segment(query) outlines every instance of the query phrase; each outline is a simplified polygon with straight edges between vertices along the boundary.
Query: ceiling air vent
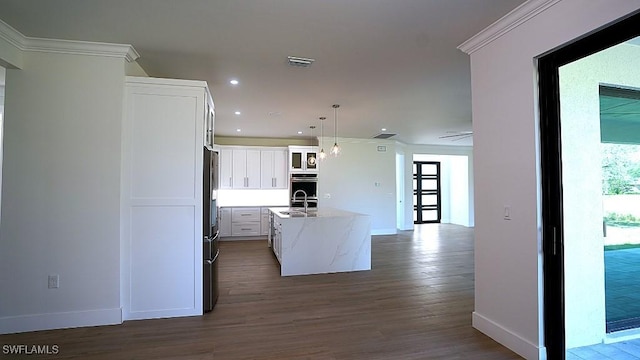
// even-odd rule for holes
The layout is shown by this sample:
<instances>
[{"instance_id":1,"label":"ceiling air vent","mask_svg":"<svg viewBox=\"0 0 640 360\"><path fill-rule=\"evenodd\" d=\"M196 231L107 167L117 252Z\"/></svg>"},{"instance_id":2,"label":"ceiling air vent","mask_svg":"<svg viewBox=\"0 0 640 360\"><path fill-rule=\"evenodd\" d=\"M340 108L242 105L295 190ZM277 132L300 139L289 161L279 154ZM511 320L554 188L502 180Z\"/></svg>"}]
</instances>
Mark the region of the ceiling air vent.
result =
<instances>
[{"instance_id":1,"label":"ceiling air vent","mask_svg":"<svg viewBox=\"0 0 640 360\"><path fill-rule=\"evenodd\" d=\"M397 134L387 133L381 133L377 135L372 138L379 139L387 139L392 137L396 135Z\"/></svg>"},{"instance_id":2,"label":"ceiling air vent","mask_svg":"<svg viewBox=\"0 0 640 360\"><path fill-rule=\"evenodd\" d=\"M288 64L292 66L303 67L309 67L315 60L316 59L298 57L290 56L288 56Z\"/></svg>"}]
</instances>

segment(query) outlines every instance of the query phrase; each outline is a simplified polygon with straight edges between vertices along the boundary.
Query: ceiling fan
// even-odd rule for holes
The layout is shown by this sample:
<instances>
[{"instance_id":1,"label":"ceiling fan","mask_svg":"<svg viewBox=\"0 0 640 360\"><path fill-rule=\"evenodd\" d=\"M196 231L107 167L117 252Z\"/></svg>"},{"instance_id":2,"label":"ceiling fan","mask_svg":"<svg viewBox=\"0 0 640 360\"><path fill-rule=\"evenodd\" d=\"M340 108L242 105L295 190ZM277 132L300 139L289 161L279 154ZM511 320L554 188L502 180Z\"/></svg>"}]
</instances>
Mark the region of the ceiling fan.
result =
<instances>
[{"instance_id":1,"label":"ceiling fan","mask_svg":"<svg viewBox=\"0 0 640 360\"><path fill-rule=\"evenodd\" d=\"M472 137L473 133L472 131L447 131L447 135L439 136L440 139L444 139L447 138L451 139L451 141L456 141Z\"/></svg>"}]
</instances>

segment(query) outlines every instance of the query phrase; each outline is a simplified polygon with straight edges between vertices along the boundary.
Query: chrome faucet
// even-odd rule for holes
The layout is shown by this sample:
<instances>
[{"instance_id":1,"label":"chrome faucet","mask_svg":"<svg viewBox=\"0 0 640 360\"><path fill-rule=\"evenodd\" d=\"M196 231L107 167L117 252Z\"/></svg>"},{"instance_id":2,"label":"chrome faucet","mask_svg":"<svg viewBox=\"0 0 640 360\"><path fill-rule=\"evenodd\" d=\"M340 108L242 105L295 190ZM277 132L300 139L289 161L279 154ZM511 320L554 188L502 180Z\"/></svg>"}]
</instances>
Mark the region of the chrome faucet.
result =
<instances>
[{"instance_id":1,"label":"chrome faucet","mask_svg":"<svg viewBox=\"0 0 640 360\"><path fill-rule=\"evenodd\" d=\"M301 189L297 189L293 194L293 202L296 202L297 200L297 194L301 192L304 196L304 204L303 202L304 208L304 212L307 213L308 205L308 197L307 193L303 190Z\"/></svg>"}]
</instances>

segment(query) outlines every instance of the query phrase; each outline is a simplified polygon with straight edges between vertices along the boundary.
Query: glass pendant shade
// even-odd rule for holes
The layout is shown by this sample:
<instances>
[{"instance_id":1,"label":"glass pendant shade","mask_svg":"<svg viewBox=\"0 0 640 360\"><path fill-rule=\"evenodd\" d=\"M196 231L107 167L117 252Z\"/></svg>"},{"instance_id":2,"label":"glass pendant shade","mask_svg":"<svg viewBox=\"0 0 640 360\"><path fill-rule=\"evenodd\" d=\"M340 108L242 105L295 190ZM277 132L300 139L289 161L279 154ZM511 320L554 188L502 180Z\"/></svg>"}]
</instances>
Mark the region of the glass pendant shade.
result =
<instances>
[{"instance_id":1,"label":"glass pendant shade","mask_svg":"<svg viewBox=\"0 0 640 360\"><path fill-rule=\"evenodd\" d=\"M332 107L334 108L334 144L330 151L330 152L332 156L337 157L340 153L340 148L337 142L337 109L341 106L335 103Z\"/></svg>"},{"instance_id":2,"label":"glass pendant shade","mask_svg":"<svg viewBox=\"0 0 640 360\"><path fill-rule=\"evenodd\" d=\"M327 156L324 150L323 145L323 123L326 118L327 117L320 117L320 128L321 133L320 138L320 144L321 148L320 152L318 156L320 160L324 160L326 157Z\"/></svg>"}]
</instances>

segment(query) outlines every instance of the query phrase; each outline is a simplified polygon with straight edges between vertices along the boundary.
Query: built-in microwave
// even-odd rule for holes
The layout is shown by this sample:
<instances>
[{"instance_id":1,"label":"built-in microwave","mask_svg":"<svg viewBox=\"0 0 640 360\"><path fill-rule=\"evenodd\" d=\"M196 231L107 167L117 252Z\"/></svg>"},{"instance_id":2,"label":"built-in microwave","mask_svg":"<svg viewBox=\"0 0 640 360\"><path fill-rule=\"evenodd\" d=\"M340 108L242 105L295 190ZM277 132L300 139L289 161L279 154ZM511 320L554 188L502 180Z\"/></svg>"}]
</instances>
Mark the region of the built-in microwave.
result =
<instances>
[{"instance_id":1,"label":"built-in microwave","mask_svg":"<svg viewBox=\"0 0 640 360\"><path fill-rule=\"evenodd\" d=\"M305 197L306 195L307 207L310 208L317 208L318 204L317 184L318 184L317 174L300 173L291 174L290 185L290 207L304 207Z\"/></svg>"}]
</instances>

